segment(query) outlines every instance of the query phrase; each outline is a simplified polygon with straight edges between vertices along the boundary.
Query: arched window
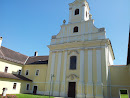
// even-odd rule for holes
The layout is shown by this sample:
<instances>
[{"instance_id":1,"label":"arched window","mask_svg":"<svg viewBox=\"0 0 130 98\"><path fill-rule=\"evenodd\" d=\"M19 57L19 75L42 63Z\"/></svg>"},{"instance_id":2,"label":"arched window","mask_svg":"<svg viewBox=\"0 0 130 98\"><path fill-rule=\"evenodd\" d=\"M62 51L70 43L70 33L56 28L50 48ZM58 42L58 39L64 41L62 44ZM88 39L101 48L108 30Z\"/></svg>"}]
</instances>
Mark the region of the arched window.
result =
<instances>
[{"instance_id":1,"label":"arched window","mask_svg":"<svg viewBox=\"0 0 130 98\"><path fill-rule=\"evenodd\" d=\"M73 32L76 33L74 32L78 32L78 27L77 26L75 27L74 28Z\"/></svg>"},{"instance_id":2,"label":"arched window","mask_svg":"<svg viewBox=\"0 0 130 98\"><path fill-rule=\"evenodd\" d=\"M70 69L75 70L76 68L77 57L75 56L71 56L70 59Z\"/></svg>"},{"instance_id":3,"label":"arched window","mask_svg":"<svg viewBox=\"0 0 130 98\"><path fill-rule=\"evenodd\" d=\"M79 9L76 9L75 11L75 15L78 15L79 13Z\"/></svg>"}]
</instances>

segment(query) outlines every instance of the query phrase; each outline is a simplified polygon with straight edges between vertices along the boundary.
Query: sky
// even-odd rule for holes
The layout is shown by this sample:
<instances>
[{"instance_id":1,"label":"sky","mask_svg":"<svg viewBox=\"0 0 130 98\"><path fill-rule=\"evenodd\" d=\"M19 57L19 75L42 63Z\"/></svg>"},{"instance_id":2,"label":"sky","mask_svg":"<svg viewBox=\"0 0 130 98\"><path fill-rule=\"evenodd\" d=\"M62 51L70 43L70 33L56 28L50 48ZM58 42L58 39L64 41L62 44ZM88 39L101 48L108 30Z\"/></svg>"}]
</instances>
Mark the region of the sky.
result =
<instances>
[{"instance_id":1,"label":"sky","mask_svg":"<svg viewBox=\"0 0 130 98\"><path fill-rule=\"evenodd\" d=\"M69 18L69 6L68 4L73 2L75 0L0 0L0 34L3 38L2 46L6 47L17 52L30 56L33 56L35 51L38 51L39 56L40 55L49 55L49 49L46 45L50 45L51 37L51 36L56 35L59 33L62 24L64 19L68 22ZM108 37L111 41L114 52L115 57L114 64L117 65L122 65L126 64L127 55L128 39L129 30L130 16L130 7L127 5L130 5L130 0L86 0L89 4L91 10L90 11L94 20L94 25L98 28L102 28L103 26L106 30L107 39Z\"/></svg>"}]
</instances>

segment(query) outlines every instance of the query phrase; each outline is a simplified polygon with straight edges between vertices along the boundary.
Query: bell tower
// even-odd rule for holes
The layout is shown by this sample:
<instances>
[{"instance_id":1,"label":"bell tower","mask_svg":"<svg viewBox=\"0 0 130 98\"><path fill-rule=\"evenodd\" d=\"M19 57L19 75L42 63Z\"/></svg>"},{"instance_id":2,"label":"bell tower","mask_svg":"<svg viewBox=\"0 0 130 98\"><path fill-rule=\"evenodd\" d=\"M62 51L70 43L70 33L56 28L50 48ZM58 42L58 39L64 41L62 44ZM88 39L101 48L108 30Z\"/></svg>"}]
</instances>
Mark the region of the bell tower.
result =
<instances>
[{"instance_id":1,"label":"bell tower","mask_svg":"<svg viewBox=\"0 0 130 98\"><path fill-rule=\"evenodd\" d=\"M75 0L74 2L69 4L69 23L74 23L78 22L85 21L89 20L89 16L90 14L89 13L90 9L87 1L85 0Z\"/></svg>"}]
</instances>

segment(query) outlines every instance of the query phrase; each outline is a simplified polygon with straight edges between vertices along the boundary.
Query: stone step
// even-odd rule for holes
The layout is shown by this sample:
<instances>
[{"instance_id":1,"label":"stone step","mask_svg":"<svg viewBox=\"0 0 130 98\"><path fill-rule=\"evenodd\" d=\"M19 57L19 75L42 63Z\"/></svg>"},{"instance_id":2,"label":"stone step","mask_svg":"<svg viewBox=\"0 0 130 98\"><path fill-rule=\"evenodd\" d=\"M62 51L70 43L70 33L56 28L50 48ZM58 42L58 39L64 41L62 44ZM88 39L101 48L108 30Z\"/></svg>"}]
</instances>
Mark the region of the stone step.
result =
<instances>
[{"instance_id":1,"label":"stone step","mask_svg":"<svg viewBox=\"0 0 130 98\"><path fill-rule=\"evenodd\" d=\"M64 97L53 97L56 98L66 98Z\"/></svg>"},{"instance_id":2,"label":"stone step","mask_svg":"<svg viewBox=\"0 0 130 98\"><path fill-rule=\"evenodd\" d=\"M56 98L71 98L69 97L53 97Z\"/></svg>"},{"instance_id":3,"label":"stone step","mask_svg":"<svg viewBox=\"0 0 130 98\"><path fill-rule=\"evenodd\" d=\"M56 98L66 98L64 97L53 97Z\"/></svg>"}]
</instances>

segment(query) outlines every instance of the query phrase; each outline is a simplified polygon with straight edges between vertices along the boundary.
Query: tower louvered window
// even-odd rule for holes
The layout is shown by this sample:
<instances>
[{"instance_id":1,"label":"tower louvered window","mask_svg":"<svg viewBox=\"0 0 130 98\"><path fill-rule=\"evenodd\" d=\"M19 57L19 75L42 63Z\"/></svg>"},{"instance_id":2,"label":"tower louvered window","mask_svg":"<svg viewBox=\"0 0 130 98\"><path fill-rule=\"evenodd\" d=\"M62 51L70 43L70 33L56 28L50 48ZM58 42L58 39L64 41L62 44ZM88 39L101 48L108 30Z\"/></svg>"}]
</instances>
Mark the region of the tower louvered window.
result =
<instances>
[{"instance_id":1,"label":"tower louvered window","mask_svg":"<svg viewBox=\"0 0 130 98\"><path fill-rule=\"evenodd\" d=\"M75 29L73 31L74 33L78 32L78 27L77 26L73 28Z\"/></svg>"},{"instance_id":2,"label":"tower louvered window","mask_svg":"<svg viewBox=\"0 0 130 98\"><path fill-rule=\"evenodd\" d=\"M79 9L76 9L75 11L75 15L78 15L79 13Z\"/></svg>"}]
</instances>

